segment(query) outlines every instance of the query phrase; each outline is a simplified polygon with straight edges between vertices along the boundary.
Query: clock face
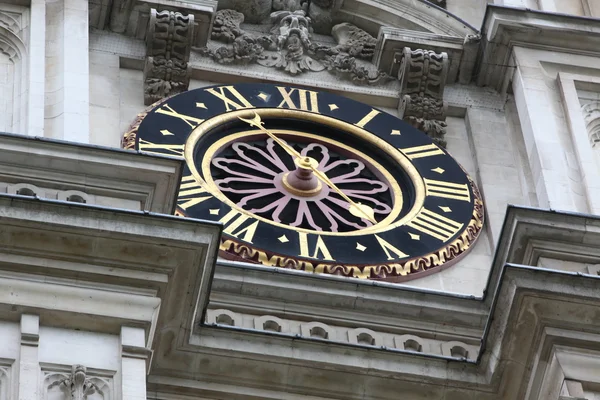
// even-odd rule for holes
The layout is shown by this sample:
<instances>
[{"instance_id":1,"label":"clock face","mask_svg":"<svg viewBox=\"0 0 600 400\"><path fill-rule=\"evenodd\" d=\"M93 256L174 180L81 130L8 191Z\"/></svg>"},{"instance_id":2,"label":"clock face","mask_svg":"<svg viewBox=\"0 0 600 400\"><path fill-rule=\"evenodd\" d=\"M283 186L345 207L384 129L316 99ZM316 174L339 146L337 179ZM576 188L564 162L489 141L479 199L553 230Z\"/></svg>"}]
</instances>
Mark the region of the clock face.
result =
<instances>
[{"instance_id":1,"label":"clock face","mask_svg":"<svg viewBox=\"0 0 600 400\"><path fill-rule=\"evenodd\" d=\"M483 202L472 180L456 161L426 135L399 119L365 104L332 94L285 86L258 84L240 84L202 88L179 94L154 105L140 116L125 135L124 146L144 152L184 158L185 166L177 202L177 215L221 222L224 226L219 252L224 258L312 272L397 282L421 276L451 265L471 248L483 226Z\"/></svg>"}]
</instances>

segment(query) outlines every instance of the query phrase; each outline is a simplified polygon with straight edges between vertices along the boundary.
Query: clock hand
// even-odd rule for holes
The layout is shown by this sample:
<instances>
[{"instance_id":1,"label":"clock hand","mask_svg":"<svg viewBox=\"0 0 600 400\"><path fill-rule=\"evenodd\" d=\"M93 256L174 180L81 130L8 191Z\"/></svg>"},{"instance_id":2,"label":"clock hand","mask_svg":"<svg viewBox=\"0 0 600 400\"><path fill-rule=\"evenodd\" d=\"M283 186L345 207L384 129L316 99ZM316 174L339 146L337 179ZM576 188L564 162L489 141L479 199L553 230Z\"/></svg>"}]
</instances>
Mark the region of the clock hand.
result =
<instances>
[{"instance_id":1,"label":"clock hand","mask_svg":"<svg viewBox=\"0 0 600 400\"><path fill-rule=\"evenodd\" d=\"M271 138L278 144L290 155L295 158L303 158L303 156L290 146L271 132L265 128L260 116L256 112L253 119L247 119L239 117L238 118L252 126L259 128L262 132L266 134Z\"/></svg>"},{"instance_id":2,"label":"clock hand","mask_svg":"<svg viewBox=\"0 0 600 400\"><path fill-rule=\"evenodd\" d=\"M374 224L378 223L374 217L374 210L369 206L360 202L356 203L351 199L340 189L321 171L317 169L311 165L310 167L315 175L343 198L347 202L350 204L349 210L351 214L355 216L360 218L365 217Z\"/></svg>"},{"instance_id":3,"label":"clock hand","mask_svg":"<svg viewBox=\"0 0 600 400\"><path fill-rule=\"evenodd\" d=\"M369 206L365 204L355 202L351 199L328 178L323 172L319 170L310 162L308 157L303 156L290 146L271 132L265 128L260 116L255 112L254 118L250 119L239 117L238 118L252 126L256 127L266 134L276 142L289 154L299 160L307 159L305 163L301 163L303 168L309 167L315 175L343 198L350 206L349 210L352 215L360 218L365 217L374 224L378 223L374 217L374 210Z\"/></svg>"}]
</instances>

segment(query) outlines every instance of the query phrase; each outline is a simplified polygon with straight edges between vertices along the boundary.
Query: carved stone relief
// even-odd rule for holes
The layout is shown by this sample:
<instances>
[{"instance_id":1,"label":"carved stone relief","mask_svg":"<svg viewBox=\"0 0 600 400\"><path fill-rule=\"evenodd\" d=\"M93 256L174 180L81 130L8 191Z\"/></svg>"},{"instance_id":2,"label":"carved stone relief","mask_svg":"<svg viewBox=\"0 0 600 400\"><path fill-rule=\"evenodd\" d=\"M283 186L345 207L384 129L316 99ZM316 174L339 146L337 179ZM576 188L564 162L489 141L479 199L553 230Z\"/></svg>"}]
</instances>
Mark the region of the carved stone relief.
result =
<instances>
[{"instance_id":1,"label":"carved stone relief","mask_svg":"<svg viewBox=\"0 0 600 400\"><path fill-rule=\"evenodd\" d=\"M146 45L147 51L144 69L144 103L149 105L165 97L188 90L192 68L189 65L190 50L194 34L194 16L170 11L158 11L152 8L146 38Z\"/></svg>"},{"instance_id":2,"label":"carved stone relief","mask_svg":"<svg viewBox=\"0 0 600 400\"><path fill-rule=\"evenodd\" d=\"M52 400L110 400L112 396L111 380L105 379L98 377L90 377L86 367L81 365L73 365L70 374L53 371L49 371L44 374L45 399Z\"/></svg>"},{"instance_id":3,"label":"carved stone relief","mask_svg":"<svg viewBox=\"0 0 600 400\"><path fill-rule=\"evenodd\" d=\"M213 24L211 39L223 41L227 43L231 43L237 38L243 35L244 31L240 28L240 24L244 22L244 14L234 10L225 9L227 10L223 10L217 11Z\"/></svg>"},{"instance_id":4,"label":"carved stone relief","mask_svg":"<svg viewBox=\"0 0 600 400\"><path fill-rule=\"evenodd\" d=\"M443 96L448 70L448 57L446 53L437 53L433 51L419 49L415 50L404 48L399 70L399 79L401 84L399 116L417 128L425 132L442 147L447 146L444 137L446 130L446 105L443 100Z\"/></svg>"},{"instance_id":5,"label":"carved stone relief","mask_svg":"<svg viewBox=\"0 0 600 400\"><path fill-rule=\"evenodd\" d=\"M356 59L368 60L372 59L377 40L364 31L349 23L338 24L332 28L332 35L336 42L337 46L323 46L312 42L312 21L303 9L292 11L277 11L271 14L272 27L269 35L253 36L242 31L239 25L243 20L237 11L221 10L215 22L212 35L214 39L233 41L230 45L214 49L202 48L199 55L211 58L218 63L247 65L254 62L266 67L281 69L290 74L295 75L308 72L317 72L326 70L342 78L351 80L354 84L365 84L372 85L379 84L389 79L386 74L378 70L369 62ZM291 6L292 8L303 6L304 2Z\"/></svg>"},{"instance_id":6,"label":"carved stone relief","mask_svg":"<svg viewBox=\"0 0 600 400\"><path fill-rule=\"evenodd\" d=\"M335 48L339 51L344 52L353 57L368 60L370 61L373 57L377 43L377 39L372 36L365 31L349 23L341 23L334 26L332 30L332 35L338 44Z\"/></svg>"},{"instance_id":7,"label":"carved stone relief","mask_svg":"<svg viewBox=\"0 0 600 400\"><path fill-rule=\"evenodd\" d=\"M229 9L236 10L244 14L245 18L248 23L258 24L268 19L273 6L273 0L219 0L219 9Z\"/></svg>"},{"instance_id":8,"label":"carved stone relief","mask_svg":"<svg viewBox=\"0 0 600 400\"><path fill-rule=\"evenodd\" d=\"M586 127L588 132L588 136L590 144L593 148L600 148L600 102L592 102L582 106L582 110Z\"/></svg>"}]
</instances>

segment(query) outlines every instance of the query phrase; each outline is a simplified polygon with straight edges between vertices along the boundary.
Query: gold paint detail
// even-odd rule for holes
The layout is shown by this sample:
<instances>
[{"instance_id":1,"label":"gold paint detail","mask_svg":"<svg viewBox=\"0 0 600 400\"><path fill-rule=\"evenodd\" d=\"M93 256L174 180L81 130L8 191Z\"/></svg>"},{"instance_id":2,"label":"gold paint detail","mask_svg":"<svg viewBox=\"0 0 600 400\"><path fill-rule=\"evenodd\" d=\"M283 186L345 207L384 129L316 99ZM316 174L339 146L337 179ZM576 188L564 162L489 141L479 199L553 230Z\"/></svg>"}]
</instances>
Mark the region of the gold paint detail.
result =
<instances>
[{"instance_id":1,"label":"gold paint detail","mask_svg":"<svg viewBox=\"0 0 600 400\"><path fill-rule=\"evenodd\" d=\"M435 168L430 170L439 174L443 174L445 171L445 170L439 167Z\"/></svg>"},{"instance_id":2,"label":"gold paint detail","mask_svg":"<svg viewBox=\"0 0 600 400\"><path fill-rule=\"evenodd\" d=\"M140 138L138 145L140 151L147 153L160 155L167 156L173 156L184 157L184 144L158 144L154 143L141 139Z\"/></svg>"},{"instance_id":3,"label":"gold paint detail","mask_svg":"<svg viewBox=\"0 0 600 400\"><path fill-rule=\"evenodd\" d=\"M170 106L167 104L165 104L155 110L155 113L157 113L169 116L180 119L188 124L190 127L195 128L203 122L204 122L204 119L199 118L180 113L176 111Z\"/></svg>"},{"instance_id":4,"label":"gold paint detail","mask_svg":"<svg viewBox=\"0 0 600 400\"><path fill-rule=\"evenodd\" d=\"M233 86L220 86L222 87L210 88L204 90L209 93L222 100L226 108L227 112L229 112L233 109L239 110L240 109L253 108L253 105ZM227 96L232 94L233 98Z\"/></svg>"},{"instance_id":5,"label":"gold paint detail","mask_svg":"<svg viewBox=\"0 0 600 400\"><path fill-rule=\"evenodd\" d=\"M440 209L446 213L452 212L452 209L450 207L446 206L439 206Z\"/></svg>"},{"instance_id":6,"label":"gold paint detail","mask_svg":"<svg viewBox=\"0 0 600 400\"><path fill-rule=\"evenodd\" d=\"M281 236L277 239L282 243L286 243L290 241L289 240L285 234Z\"/></svg>"},{"instance_id":7,"label":"gold paint detail","mask_svg":"<svg viewBox=\"0 0 600 400\"><path fill-rule=\"evenodd\" d=\"M367 124L372 120L378 115L380 114L380 111L373 109L358 122L355 125L361 128L364 128L366 124Z\"/></svg>"},{"instance_id":8,"label":"gold paint detail","mask_svg":"<svg viewBox=\"0 0 600 400\"><path fill-rule=\"evenodd\" d=\"M288 175L293 172L288 172L283 175L281 182L283 187L290 193L297 196L302 197L312 197L318 195L321 191L323 187L321 181L318 181L316 188L309 190L303 190L295 188L288 182Z\"/></svg>"},{"instance_id":9,"label":"gold paint detail","mask_svg":"<svg viewBox=\"0 0 600 400\"><path fill-rule=\"evenodd\" d=\"M166 130L161 130L160 133L164 136L170 136L174 135L174 134L170 132L171 131L164 129Z\"/></svg>"},{"instance_id":10,"label":"gold paint detail","mask_svg":"<svg viewBox=\"0 0 600 400\"><path fill-rule=\"evenodd\" d=\"M420 235L411 233L409 233L409 237L410 236L412 240L416 240L419 241L420 239Z\"/></svg>"},{"instance_id":11,"label":"gold paint detail","mask_svg":"<svg viewBox=\"0 0 600 400\"><path fill-rule=\"evenodd\" d=\"M435 144L431 143L431 144L406 148L400 148L399 150L403 152L410 160L412 160L424 157L428 157L438 155L444 155L444 152Z\"/></svg>"},{"instance_id":12,"label":"gold paint detail","mask_svg":"<svg viewBox=\"0 0 600 400\"><path fill-rule=\"evenodd\" d=\"M283 99L277 108L284 108L285 105L288 109L308 111L319 113L318 93L313 91L303 89L291 88L282 87L278 86L277 88ZM292 96L296 91L298 94L299 105L292 100Z\"/></svg>"},{"instance_id":13,"label":"gold paint detail","mask_svg":"<svg viewBox=\"0 0 600 400\"><path fill-rule=\"evenodd\" d=\"M464 224L460 223L424 208L423 208L419 214L406 225L414 229L445 242L458 233L462 228Z\"/></svg>"},{"instance_id":14,"label":"gold paint detail","mask_svg":"<svg viewBox=\"0 0 600 400\"><path fill-rule=\"evenodd\" d=\"M409 256L382 238L377 235L375 235L375 237L382 248L386 254L387 260L391 260L400 259L408 257ZM392 253L396 256L394 257L393 255L392 257Z\"/></svg>"},{"instance_id":15,"label":"gold paint detail","mask_svg":"<svg viewBox=\"0 0 600 400\"><path fill-rule=\"evenodd\" d=\"M401 135L401 134L400 130L394 129L396 130L392 130L390 134L393 135Z\"/></svg>"},{"instance_id":16,"label":"gold paint detail","mask_svg":"<svg viewBox=\"0 0 600 400\"><path fill-rule=\"evenodd\" d=\"M257 97L266 102L270 96L267 94L263 92L260 92L260 93Z\"/></svg>"},{"instance_id":17,"label":"gold paint detail","mask_svg":"<svg viewBox=\"0 0 600 400\"><path fill-rule=\"evenodd\" d=\"M218 221L225 225L223 232L224 233L234 237L238 238L242 235L241 239L251 244L259 223L259 221L255 220L250 224L242 228L242 227L248 219L252 220L249 216L242 214L235 210L231 210Z\"/></svg>"},{"instance_id":18,"label":"gold paint detail","mask_svg":"<svg viewBox=\"0 0 600 400\"><path fill-rule=\"evenodd\" d=\"M325 260L334 261L331 255L329 250L326 246L325 243L320 235L316 235L317 239L314 249L315 250L311 252L309 249L308 238L308 234L304 232L298 232L300 245L300 252L299 256L304 257Z\"/></svg>"},{"instance_id":19,"label":"gold paint detail","mask_svg":"<svg viewBox=\"0 0 600 400\"><path fill-rule=\"evenodd\" d=\"M423 182L413 165L390 145L388 149L383 145L383 150L392 152L391 156L401 165L413 181L415 189L415 203L409 212L397 221L403 203L402 192L399 185L392 175L373 159L361 153L361 158L371 165L373 171L378 174L378 178L388 183L394 198L394 204L391 212L384 219L369 227L359 230L341 233L335 232L319 231L319 235L342 236L355 236L386 231L406 223L416 215L423 204L425 197L425 191ZM278 227L311 233L317 233L317 231L308 229L292 227L251 213L239 207L218 190L210 172L211 161L215 155L229 143L245 138L264 135L260 130L250 130L232 134L221 139L212 144L206 151L204 158L200 167L203 176L207 178L203 183L214 196L231 207L256 219ZM340 149L349 154L357 154L357 150L338 142L321 136L298 131L284 130L276 130L277 137L294 136L300 136L308 140L315 140ZM188 167L193 175L198 179L202 180L201 176L196 165L193 161L193 148L203 132L200 128L212 129L211 119L193 132L186 143L186 158ZM303 116L310 115L320 119L323 115L290 110L276 110L280 113L296 113ZM378 142L373 139L380 139L369 135L364 140ZM237 112L232 112L224 115L237 118ZM348 125L354 129L358 130L358 128Z\"/></svg>"},{"instance_id":20,"label":"gold paint detail","mask_svg":"<svg viewBox=\"0 0 600 400\"><path fill-rule=\"evenodd\" d=\"M426 195L464 201L470 202L471 198L469 188L467 184L460 184L444 181L435 180L424 178L424 181L426 189Z\"/></svg>"},{"instance_id":21,"label":"gold paint detail","mask_svg":"<svg viewBox=\"0 0 600 400\"><path fill-rule=\"evenodd\" d=\"M207 106L206 108L205 103L197 102L196 103L196 107L198 108L207 109Z\"/></svg>"},{"instance_id":22,"label":"gold paint detail","mask_svg":"<svg viewBox=\"0 0 600 400\"><path fill-rule=\"evenodd\" d=\"M211 198L211 194L206 191L195 179L192 175L188 175L183 177L180 185L180 189L177 200L178 206L184 210L201 203Z\"/></svg>"},{"instance_id":23,"label":"gold paint detail","mask_svg":"<svg viewBox=\"0 0 600 400\"><path fill-rule=\"evenodd\" d=\"M364 252L367 248L367 247L363 245L358 242L356 244L356 249L362 252Z\"/></svg>"},{"instance_id":24,"label":"gold paint detail","mask_svg":"<svg viewBox=\"0 0 600 400\"><path fill-rule=\"evenodd\" d=\"M330 111L333 111L339 109L339 107L335 104L328 104Z\"/></svg>"},{"instance_id":25,"label":"gold paint detail","mask_svg":"<svg viewBox=\"0 0 600 400\"><path fill-rule=\"evenodd\" d=\"M225 238L221 240L220 250L238 260L259 263L266 266L286 268L314 273L334 274L349 277L397 282L411 279L411 274L418 278L421 273L457 260L467 252L478 237L484 223L484 216L483 203L477 189L471 180L474 197L474 207L471 220L468 225L457 238L450 243L435 252L403 262L395 262L383 264L356 265L314 262L310 262L292 257L279 255L252 248L244 244ZM419 235L408 233L413 240L420 240Z\"/></svg>"},{"instance_id":26,"label":"gold paint detail","mask_svg":"<svg viewBox=\"0 0 600 400\"><path fill-rule=\"evenodd\" d=\"M210 209L209 212L212 215L218 215L220 211L220 209Z\"/></svg>"}]
</instances>

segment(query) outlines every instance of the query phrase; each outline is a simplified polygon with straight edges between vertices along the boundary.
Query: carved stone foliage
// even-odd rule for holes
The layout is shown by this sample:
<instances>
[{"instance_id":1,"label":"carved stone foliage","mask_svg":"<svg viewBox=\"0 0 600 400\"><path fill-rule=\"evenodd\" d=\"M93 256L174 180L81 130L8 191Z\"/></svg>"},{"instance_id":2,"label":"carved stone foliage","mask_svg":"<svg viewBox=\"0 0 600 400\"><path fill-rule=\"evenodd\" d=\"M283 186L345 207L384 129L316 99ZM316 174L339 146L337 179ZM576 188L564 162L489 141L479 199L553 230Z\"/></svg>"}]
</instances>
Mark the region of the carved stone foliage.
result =
<instances>
[{"instance_id":1,"label":"carved stone foliage","mask_svg":"<svg viewBox=\"0 0 600 400\"><path fill-rule=\"evenodd\" d=\"M190 51L193 38L194 22L193 15L184 15L178 12L166 11L159 12L151 8L150 21L146 38L147 55L144 70L144 104L149 105L167 96L188 90L191 71L189 64Z\"/></svg>"},{"instance_id":2,"label":"carved stone foliage","mask_svg":"<svg viewBox=\"0 0 600 400\"><path fill-rule=\"evenodd\" d=\"M338 44L336 47L338 50L349 54L350 56L367 60L372 60L377 43L377 39L372 36L365 31L349 23L341 23L334 26L332 30L332 35Z\"/></svg>"},{"instance_id":3,"label":"carved stone foliage","mask_svg":"<svg viewBox=\"0 0 600 400\"><path fill-rule=\"evenodd\" d=\"M239 11L245 16L246 22L254 24L260 23L268 19L273 7L274 0L219 0L219 9L230 9Z\"/></svg>"},{"instance_id":4,"label":"carved stone foliage","mask_svg":"<svg viewBox=\"0 0 600 400\"><path fill-rule=\"evenodd\" d=\"M402 118L417 128L425 132L440 145L446 147L444 136L446 132L446 106L443 100L443 96L448 70L448 58L446 53L438 53L428 50L412 50L408 47L404 48L399 71L399 78L401 86L399 113Z\"/></svg>"},{"instance_id":5,"label":"carved stone foliage","mask_svg":"<svg viewBox=\"0 0 600 400\"><path fill-rule=\"evenodd\" d=\"M371 60L377 40L364 31L348 23L339 24L333 28L332 33L337 42L337 46L321 46L311 42L311 20L303 9L294 11L278 11L271 14L272 24L270 35L254 36L247 34L238 34L241 30L238 25L229 23L229 28L223 29L226 24L223 17L213 29L213 37L228 40L235 36L232 44L214 49L204 48L200 50L200 55L211 58L218 63L247 65L255 62L266 67L281 69L293 75L309 72L317 72L325 70L357 84L377 85L389 79L388 75L376 69L373 64L356 59ZM222 10L221 15L235 15L235 10L231 14L226 10Z\"/></svg>"},{"instance_id":6,"label":"carved stone foliage","mask_svg":"<svg viewBox=\"0 0 600 400\"><path fill-rule=\"evenodd\" d=\"M588 136L590 144L593 148L600 148L600 102L592 102L582 106L582 110L586 127L588 132Z\"/></svg>"},{"instance_id":7,"label":"carved stone foliage","mask_svg":"<svg viewBox=\"0 0 600 400\"><path fill-rule=\"evenodd\" d=\"M243 35L244 31L240 28L240 24L244 22L244 15L238 11L226 9L227 10L221 10L216 13L211 34L212 39L224 41L228 43L232 42L237 38Z\"/></svg>"},{"instance_id":8,"label":"carved stone foliage","mask_svg":"<svg viewBox=\"0 0 600 400\"><path fill-rule=\"evenodd\" d=\"M73 365L70 375L55 373L49 373L46 378L47 385L46 390L48 394L54 394L49 397L69 400L86 400L99 399L108 400L110 397L110 389L107 382L99 378L89 378L86 367L81 365ZM56 395L61 395L59 398Z\"/></svg>"}]
</instances>

